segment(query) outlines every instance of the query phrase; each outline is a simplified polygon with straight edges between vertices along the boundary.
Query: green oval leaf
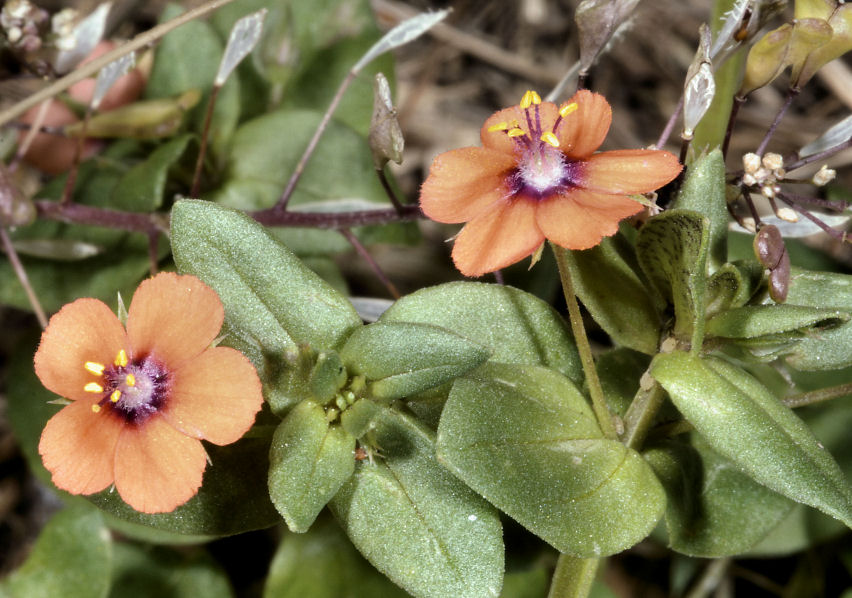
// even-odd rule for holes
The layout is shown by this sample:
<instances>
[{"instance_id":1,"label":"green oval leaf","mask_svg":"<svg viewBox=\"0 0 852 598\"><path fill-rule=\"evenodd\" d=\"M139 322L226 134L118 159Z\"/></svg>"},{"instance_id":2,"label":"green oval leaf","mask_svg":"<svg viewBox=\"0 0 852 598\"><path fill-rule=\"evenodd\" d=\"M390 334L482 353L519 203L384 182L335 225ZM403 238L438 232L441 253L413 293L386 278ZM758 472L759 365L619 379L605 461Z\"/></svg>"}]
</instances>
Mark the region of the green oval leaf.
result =
<instances>
[{"instance_id":1,"label":"green oval leaf","mask_svg":"<svg viewBox=\"0 0 852 598\"><path fill-rule=\"evenodd\" d=\"M160 145L143 161L135 165L120 178L112 192L111 205L114 209L124 209L134 211L153 211L162 205L167 178L170 168L177 163L180 159L193 135L185 134Z\"/></svg>"},{"instance_id":2,"label":"green oval leaf","mask_svg":"<svg viewBox=\"0 0 852 598\"><path fill-rule=\"evenodd\" d=\"M42 531L27 560L0 585L0 594L5 594L4 590L8 591L11 598L52 598L59 596L70 598L94 598L107 596L110 585L110 574L113 558L113 548L110 535L100 514L90 507L81 505L66 508L54 515Z\"/></svg>"},{"instance_id":3,"label":"green oval leaf","mask_svg":"<svg viewBox=\"0 0 852 598\"><path fill-rule=\"evenodd\" d=\"M790 512L797 504L757 483L731 462L713 451L703 442L697 442L695 447L680 443L669 442L652 448L643 453L665 487L668 499L665 519L671 548L681 553L704 558L715 558L742 554L756 545L772 531Z\"/></svg>"},{"instance_id":4,"label":"green oval leaf","mask_svg":"<svg viewBox=\"0 0 852 598\"><path fill-rule=\"evenodd\" d=\"M832 330L822 331L817 335L802 339L794 346L785 359L792 367L803 370L830 370L852 366L852 320ZM818 308L832 308L852 312L852 275L827 272L817 272L798 269L793 269L790 281L787 303Z\"/></svg>"},{"instance_id":5,"label":"green oval leaf","mask_svg":"<svg viewBox=\"0 0 852 598\"><path fill-rule=\"evenodd\" d=\"M440 326L467 338L491 351L490 361L542 365L558 371L578 383L583 381L582 369L576 347L564 321L554 309L536 297L512 287L472 282L455 282L420 290L399 300L382 315L379 322L416 322Z\"/></svg>"},{"instance_id":6,"label":"green oval leaf","mask_svg":"<svg viewBox=\"0 0 852 598\"><path fill-rule=\"evenodd\" d=\"M126 543L115 544L115 566L113 572L113 584L109 596L113 598L158 596L172 598L232 598L233 594L226 573L209 554L202 550L185 550L180 552L164 547L143 547Z\"/></svg>"},{"instance_id":7,"label":"green oval leaf","mask_svg":"<svg viewBox=\"0 0 852 598\"><path fill-rule=\"evenodd\" d=\"M591 250L566 252L566 261L571 273L577 295L596 321L612 338L617 344L648 354L656 353L660 338L660 315L649 296L644 284L627 262L619 253L612 239L604 239L602 243Z\"/></svg>"},{"instance_id":8,"label":"green oval leaf","mask_svg":"<svg viewBox=\"0 0 852 598\"><path fill-rule=\"evenodd\" d=\"M369 391L374 398L382 400L391 400L410 396L449 381L484 362L491 354L486 349L463 337L436 326L412 323L380 322L360 328L351 335L341 351L342 360L350 373L367 377Z\"/></svg>"},{"instance_id":9,"label":"green oval leaf","mask_svg":"<svg viewBox=\"0 0 852 598\"><path fill-rule=\"evenodd\" d=\"M694 351L700 348L703 337L705 298L706 269L710 224L708 219L696 212L685 210L668 210L649 219L639 232L636 245L639 263L652 285L663 298L674 306L675 318L674 334L682 339L691 341Z\"/></svg>"},{"instance_id":10,"label":"green oval leaf","mask_svg":"<svg viewBox=\"0 0 852 598\"><path fill-rule=\"evenodd\" d=\"M310 527L319 513L354 471L355 438L338 425L330 425L321 406L311 401L305 401L294 407L275 431L270 449L269 490L271 499L291 530L295 532L304 532Z\"/></svg>"},{"instance_id":11,"label":"green oval leaf","mask_svg":"<svg viewBox=\"0 0 852 598\"><path fill-rule=\"evenodd\" d=\"M618 442L604 438L585 399L569 380L557 373L540 367L502 364L489 364L455 382L440 421L437 446L440 460L470 486L525 527L564 553L583 558L614 554L632 546L650 533L662 513L665 499L663 489L651 470L638 453Z\"/></svg>"},{"instance_id":12,"label":"green oval leaf","mask_svg":"<svg viewBox=\"0 0 852 598\"><path fill-rule=\"evenodd\" d=\"M273 558L263 592L263 598L377 598L406 598L410 596L378 572L360 555L333 520L329 517L319 519L306 534L289 534L284 537Z\"/></svg>"},{"instance_id":13,"label":"green oval leaf","mask_svg":"<svg viewBox=\"0 0 852 598\"><path fill-rule=\"evenodd\" d=\"M707 217L709 224L708 249L708 261L711 273L727 262L727 243L729 216L727 205L725 187L725 165L721 150L717 148L688 166L683 184L671 208L689 210Z\"/></svg>"},{"instance_id":14,"label":"green oval leaf","mask_svg":"<svg viewBox=\"0 0 852 598\"><path fill-rule=\"evenodd\" d=\"M707 321L706 330L708 335L726 338L737 339L743 338L748 339L771 335L787 334L792 339L811 336L825 329L833 329L849 320L850 315L841 311L788 304L780 304L744 306L723 311Z\"/></svg>"},{"instance_id":15,"label":"green oval leaf","mask_svg":"<svg viewBox=\"0 0 852 598\"><path fill-rule=\"evenodd\" d=\"M658 355L652 363L651 374L665 389L677 407L717 452L731 460L756 481L792 499L815 507L852 526L852 491L844 475L832 457L820 444L805 424L755 379L741 369L715 358L701 358L680 352Z\"/></svg>"},{"instance_id":16,"label":"green oval leaf","mask_svg":"<svg viewBox=\"0 0 852 598\"><path fill-rule=\"evenodd\" d=\"M377 459L358 462L355 474L329 504L354 544L377 569L418 598L494 598L499 595L503 572L503 549L501 525L494 509L448 472L436 461L432 434L412 418L386 407L375 420L375 427L370 434L381 454Z\"/></svg>"},{"instance_id":17,"label":"green oval leaf","mask_svg":"<svg viewBox=\"0 0 852 598\"><path fill-rule=\"evenodd\" d=\"M351 304L328 284L311 271L289 250L273 238L260 226L242 213L204 201L184 200L175 204L172 213L172 244L175 261L181 271L196 275L217 292L225 307L228 344L244 352L252 361L265 385L266 397L277 412L285 411L295 401L287 380L298 364L300 344L319 349L336 349L353 330L361 326L361 321Z\"/></svg>"}]
</instances>

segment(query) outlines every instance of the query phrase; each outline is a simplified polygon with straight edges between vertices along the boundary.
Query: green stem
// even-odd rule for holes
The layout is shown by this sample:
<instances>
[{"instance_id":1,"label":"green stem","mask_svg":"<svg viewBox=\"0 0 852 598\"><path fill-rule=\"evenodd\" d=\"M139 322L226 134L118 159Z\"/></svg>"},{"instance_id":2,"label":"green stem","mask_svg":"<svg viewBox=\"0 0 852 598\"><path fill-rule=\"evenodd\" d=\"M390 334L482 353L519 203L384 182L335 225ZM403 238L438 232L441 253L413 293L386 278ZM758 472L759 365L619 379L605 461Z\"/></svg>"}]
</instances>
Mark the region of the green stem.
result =
<instances>
[{"instance_id":1,"label":"green stem","mask_svg":"<svg viewBox=\"0 0 852 598\"><path fill-rule=\"evenodd\" d=\"M665 393L661 386L655 381L650 389L639 388L624 417L625 430L621 441L627 446L638 451L647 436L654 422L655 417L665 399Z\"/></svg>"},{"instance_id":2,"label":"green stem","mask_svg":"<svg viewBox=\"0 0 852 598\"><path fill-rule=\"evenodd\" d=\"M569 314L573 335L576 343L592 401L592 406L604 436L609 439L617 439L617 434L603 392L597 373L591 349L585 330L579 306L574 290L570 272L567 262L567 250L551 242L556 259Z\"/></svg>"},{"instance_id":3,"label":"green stem","mask_svg":"<svg viewBox=\"0 0 852 598\"><path fill-rule=\"evenodd\" d=\"M574 557L560 553L547 598L586 598L590 593L600 560L596 558L586 559Z\"/></svg>"},{"instance_id":4,"label":"green stem","mask_svg":"<svg viewBox=\"0 0 852 598\"><path fill-rule=\"evenodd\" d=\"M844 384L812 391L789 396L784 398L782 401L787 407L792 408L800 407L850 395L852 395L852 382Z\"/></svg>"}]
</instances>

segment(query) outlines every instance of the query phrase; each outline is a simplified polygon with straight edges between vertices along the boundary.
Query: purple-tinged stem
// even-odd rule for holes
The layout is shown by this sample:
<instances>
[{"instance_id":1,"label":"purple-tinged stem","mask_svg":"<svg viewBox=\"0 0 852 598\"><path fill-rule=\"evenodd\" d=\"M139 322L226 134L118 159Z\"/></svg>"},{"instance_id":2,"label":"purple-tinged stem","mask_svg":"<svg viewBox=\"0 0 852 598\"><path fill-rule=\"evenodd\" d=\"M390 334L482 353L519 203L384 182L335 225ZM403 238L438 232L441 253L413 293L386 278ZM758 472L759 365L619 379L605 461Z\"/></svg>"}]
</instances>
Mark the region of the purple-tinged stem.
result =
<instances>
[{"instance_id":1,"label":"purple-tinged stem","mask_svg":"<svg viewBox=\"0 0 852 598\"><path fill-rule=\"evenodd\" d=\"M494 275L496 284L501 285L505 285L505 281L504 276L502 270L497 269L499 270L494 271Z\"/></svg>"},{"instance_id":2,"label":"purple-tinged stem","mask_svg":"<svg viewBox=\"0 0 852 598\"><path fill-rule=\"evenodd\" d=\"M841 241L847 241L845 232L837 230L829 226L808 211L798 206L795 202L788 199L782 193L778 197L798 213L804 216L815 224L830 236Z\"/></svg>"},{"instance_id":3,"label":"purple-tinged stem","mask_svg":"<svg viewBox=\"0 0 852 598\"><path fill-rule=\"evenodd\" d=\"M800 90L792 87L788 89L785 100L755 153L762 157L775 131L795 98L798 94Z\"/></svg>"},{"instance_id":4,"label":"purple-tinged stem","mask_svg":"<svg viewBox=\"0 0 852 598\"><path fill-rule=\"evenodd\" d=\"M389 199L394 207L398 212L402 210L402 204L397 197L389 182L384 169L376 169L376 173L383 188Z\"/></svg>"},{"instance_id":5,"label":"purple-tinged stem","mask_svg":"<svg viewBox=\"0 0 852 598\"><path fill-rule=\"evenodd\" d=\"M38 200L34 202L39 217L69 223L99 226L149 234L168 230L168 215L155 213L151 214L119 211L74 203L64 204L60 202L43 200Z\"/></svg>"},{"instance_id":6,"label":"purple-tinged stem","mask_svg":"<svg viewBox=\"0 0 852 598\"><path fill-rule=\"evenodd\" d=\"M819 198L794 194L785 192L784 194L787 199L796 203L809 205L838 212L845 210L850 205L841 200L827 200Z\"/></svg>"},{"instance_id":7,"label":"purple-tinged stem","mask_svg":"<svg viewBox=\"0 0 852 598\"><path fill-rule=\"evenodd\" d=\"M815 154L799 159L784 166L785 169L788 173L804 166L831 156L839 152L852 147L852 136L844 142L838 145Z\"/></svg>"},{"instance_id":8,"label":"purple-tinged stem","mask_svg":"<svg viewBox=\"0 0 852 598\"><path fill-rule=\"evenodd\" d=\"M339 86L332 100L302 156L296 166L282 194L273 210L280 211L285 211L290 198L291 197L308 161L314 152L321 137L328 125L334 112L341 100L345 92L358 74L350 70Z\"/></svg>"},{"instance_id":9,"label":"purple-tinged stem","mask_svg":"<svg viewBox=\"0 0 852 598\"><path fill-rule=\"evenodd\" d=\"M655 147L659 149L663 147L667 142L672 133L681 114L684 106L684 99L682 95L675 110L668 120L666 125L655 145Z\"/></svg>"},{"instance_id":10,"label":"purple-tinged stem","mask_svg":"<svg viewBox=\"0 0 852 598\"><path fill-rule=\"evenodd\" d=\"M198 198L200 179L207 148L211 123L215 105L221 86L215 84L212 89L209 97L207 110L204 122L199 151L195 167L190 193L190 198Z\"/></svg>"},{"instance_id":11,"label":"purple-tinged stem","mask_svg":"<svg viewBox=\"0 0 852 598\"><path fill-rule=\"evenodd\" d=\"M400 210L393 209L369 210L336 213L324 212L304 212L282 211L275 207L269 209L246 213L263 225L277 227L308 227L324 229L338 229L369 225L373 225L416 220L423 216L418 205L403 205Z\"/></svg>"},{"instance_id":12,"label":"purple-tinged stem","mask_svg":"<svg viewBox=\"0 0 852 598\"><path fill-rule=\"evenodd\" d=\"M722 147L723 158L727 156L735 122L740 108L745 103L746 98L735 95L732 104Z\"/></svg>"},{"instance_id":13,"label":"purple-tinged stem","mask_svg":"<svg viewBox=\"0 0 852 598\"><path fill-rule=\"evenodd\" d=\"M48 322L44 311L30 283L29 279L7 232L5 227L0 226L0 241L2 241L3 248L21 284L24 289L31 306L42 328L46 328Z\"/></svg>"},{"instance_id":14,"label":"purple-tinged stem","mask_svg":"<svg viewBox=\"0 0 852 598\"><path fill-rule=\"evenodd\" d=\"M378 264L366 248L354 234L347 228L342 228L339 231L367 263L376 276L382 283L394 299L398 300L401 296L398 290L386 275Z\"/></svg>"}]
</instances>

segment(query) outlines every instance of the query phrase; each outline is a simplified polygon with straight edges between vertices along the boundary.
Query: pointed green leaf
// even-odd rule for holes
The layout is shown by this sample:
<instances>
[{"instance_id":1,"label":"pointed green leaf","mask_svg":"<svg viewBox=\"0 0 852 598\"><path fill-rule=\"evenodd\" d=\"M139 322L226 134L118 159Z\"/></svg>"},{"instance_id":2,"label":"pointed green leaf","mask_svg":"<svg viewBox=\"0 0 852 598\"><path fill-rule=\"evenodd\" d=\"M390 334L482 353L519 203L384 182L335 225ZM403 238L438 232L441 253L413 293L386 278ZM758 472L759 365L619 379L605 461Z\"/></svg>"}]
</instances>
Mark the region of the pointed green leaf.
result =
<instances>
[{"instance_id":1,"label":"pointed green leaf","mask_svg":"<svg viewBox=\"0 0 852 598\"><path fill-rule=\"evenodd\" d=\"M794 268L791 275L787 303L818 308L832 308L852 313L852 275L829 272L808 271ZM817 334L803 339L794 346L785 360L795 368L803 370L831 370L852 366L852 320L834 329L821 331Z\"/></svg>"},{"instance_id":2,"label":"pointed green leaf","mask_svg":"<svg viewBox=\"0 0 852 598\"><path fill-rule=\"evenodd\" d=\"M699 213L687 210L668 210L648 220L639 233L636 245L639 263L653 285L663 298L674 306L675 318L674 334L684 340L690 340L695 351L699 350L703 338L707 255L710 236L710 221Z\"/></svg>"},{"instance_id":3,"label":"pointed green leaf","mask_svg":"<svg viewBox=\"0 0 852 598\"><path fill-rule=\"evenodd\" d=\"M696 442L696 449L686 444L670 442L646 451L643 455L654 469L666 489L667 497L666 524L671 547L678 552L692 556L712 558L742 554L753 547L771 532L793 508L795 503L759 484L745 474L731 462L713 451L703 442Z\"/></svg>"},{"instance_id":4,"label":"pointed green leaf","mask_svg":"<svg viewBox=\"0 0 852 598\"><path fill-rule=\"evenodd\" d=\"M729 216L726 199L725 166L721 151L718 147L689 166L682 186L671 208L690 210L704 215L709 221L709 240L708 261L711 273L727 262L727 241Z\"/></svg>"},{"instance_id":5,"label":"pointed green leaf","mask_svg":"<svg viewBox=\"0 0 852 598\"><path fill-rule=\"evenodd\" d=\"M183 199L172 210L172 244L175 260L180 271L196 275L216 291L224 304L228 335L225 342L245 353L252 360L265 384L265 394L276 411L284 411L295 399L289 387L299 356L300 344L317 349L336 349L353 330L361 326L361 321L351 304L328 284L311 271L288 249L268 235L262 227L243 214L208 202Z\"/></svg>"},{"instance_id":6,"label":"pointed green leaf","mask_svg":"<svg viewBox=\"0 0 852 598\"><path fill-rule=\"evenodd\" d=\"M637 543L653 529L664 507L664 492L650 468L636 452L615 441L604 439L586 400L569 380L557 373L540 367L489 363L455 382L442 416L438 432L438 452L440 460L470 486L524 526L562 552L579 557L593 557L617 553Z\"/></svg>"},{"instance_id":7,"label":"pointed green leaf","mask_svg":"<svg viewBox=\"0 0 852 598\"><path fill-rule=\"evenodd\" d=\"M617 344L648 354L655 354L660 338L661 323L659 314L648 294L646 287L624 258L619 254L613 239L604 239L600 245L589 250L566 252L566 261L571 273L577 295L596 321L612 338Z\"/></svg>"},{"instance_id":8,"label":"pointed green leaf","mask_svg":"<svg viewBox=\"0 0 852 598\"><path fill-rule=\"evenodd\" d=\"M724 311L707 321L706 330L708 335L734 339L741 338L754 338L770 335L788 334L794 338L822 333L823 329L833 330L850 319L850 314L842 311L787 304L781 304L744 306Z\"/></svg>"},{"instance_id":9,"label":"pointed green leaf","mask_svg":"<svg viewBox=\"0 0 852 598\"><path fill-rule=\"evenodd\" d=\"M398 587L377 571L360 555L331 517L321 517L306 534L286 534L273 557L262 598L380 598L407 598L408 594Z\"/></svg>"},{"instance_id":10,"label":"pointed green leaf","mask_svg":"<svg viewBox=\"0 0 852 598\"><path fill-rule=\"evenodd\" d=\"M355 474L330 503L333 511L354 544L374 566L417 598L495 598L499 595L503 572L503 549L501 525L494 509L447 471L435 460L433 435L409 416L384 408L370 436L381 453L377 459L359 461Z\"/></svg>"},{"instance_id":11,"label":"pointed green leaf","mask_svg":"<svg viewBox=\"0 0 852 598\"><path fill-rule=\"evenodd\" d=\"M368 390L373 397L380 400L391 400L405 397L421 392L449 381L484 362L489 357L490 351L463 337L436 326L424 324L388 322L378 322L356 330L349 338L341 351L341 356L349 372L355 375L364 375L368 382Z\"/></svg>"},{"instance_id":12,"label":"pointed green leaf","mask_svg":"<svg viewBox=\"0 0 852 598\"><path fill-rule=\"evenodd\" d=\"M177 163L180 159L193 135L185 134L164 143L155 149L146 160L137 164L124 174L113 189L111 207L118 210L123 209L134 211L152 211L162 206L166 183L170 168Z\"/></svg>"},{"instance_id":13,"label":"pointed green leaf","mask_svg":"<svg viewBox=\"0 0 852 598\"><path fill-rule=\"evenodd\" d=\"M816 439L802 420L786 407L755 379L741 369L715 358L701 358L680 352L659 355L653 360L651 373L665 389L677 407L702 435L714 450L731 460L756 481L792 499L815 507L852 526L852 489L835 461Z\"/></svg>"},{"instance_id":14,"label":"pointed green leaf","mask_svg":"<svg viewBox=\"0 0 852 598\"><path fill-rule=\"evenodd\" d=\"M330 425L321 406L311 401L304 401L291 410L274 434L270 449L269 490L271 499L291 530L295 532L304 532L310 527L319 513L354 471L355 438L338 425Z\"/></svg>"},{"instance_id":15,"label":"pointed green leaf","mask_svg":"<svg viewBox=\"0 0 852 598\"><path fill-rule=\"evenodd\" d=\"M100 514L94 509L80 505L66 508L54 515L42 531L27 560L0 585L0 595L6 591L11 598L53 598L59 596L70 598L94 598L107 596L110 585L110 573L113 557L113 548L110 535Z\"/></svg>"},{"instance_id":16,"label":"pointed green leaf","mask_svg":"<svg viewBox=\"0 0 852 598\"><path fill-rule=\"evenodd\" d=\"M367 433L373 426L373 421L383 412L383 408L380 404L368 399L359 399L347 409L341 413L341 424L346 431L355 438L359 439Z\"/></svg>"},{"instance_id":17,"label":"pointed green leaf","mask_svg":"<svg viewBox=\"0 0 852 598\"><path fill-rule=\"evenodd\" d=\"M400 299L381 316L380 322L416 322L441 326L492 351L491 361L542 365L561 372L575 382L582 382L582 370L575 345L564 321L554 309L536 297L512 287L471 282L456 282L423 289Z\"/></svg>"}]
</instances>

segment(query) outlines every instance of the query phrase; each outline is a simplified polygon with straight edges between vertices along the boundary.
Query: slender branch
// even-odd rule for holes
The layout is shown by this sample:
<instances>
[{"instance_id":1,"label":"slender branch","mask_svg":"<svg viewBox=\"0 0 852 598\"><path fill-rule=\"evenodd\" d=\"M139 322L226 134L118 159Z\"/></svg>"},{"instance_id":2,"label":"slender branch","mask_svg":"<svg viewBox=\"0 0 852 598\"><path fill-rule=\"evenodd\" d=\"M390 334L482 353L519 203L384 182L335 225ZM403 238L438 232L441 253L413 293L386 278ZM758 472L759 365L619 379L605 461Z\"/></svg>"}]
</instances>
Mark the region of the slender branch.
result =
<instances>
[{"instance_id":1,"label":"slender branch","mask_svg":"<svg viewBox=\"0 0 852 598\"><path fill-rule=\"evenodd\" d=\"M682 95L675 110L668 120L666 125L655 145L656 148L660 149L666 144L674 129L684 107L684 99Z\"/></svg>"},{"instance_id":2,"label":"slender branch","mask_svg":"<svg viewBox=\"0 0 852 598\"><path fill-rule=\"evenodd\" d=\"M103 67L126 54L149 45L156 41L181 25L205 15L235 0L210 0L210 1L171 20L138 35L133 39L119 46L113 50L79 67L65 76L0 113L0 127L12 121L33 106L62 92L74 84L95 74Z\"/></svg>"},{"instance_id":3,"label":"slender branch","mask_svg":"<svg viewBox=\"0 0 852 598\"><path fill-rule=\"evenodd\" d=\"M682 140L679 158L680 164L686 164L686 160L689 148L691 144L693 137L691 136L688 138L682 136Z\"/></svg>"},{"instance_id":4,"label":"slender branch","mask_svg":"<svg viewBox=\"0 0 852 598\"><path fill-rule=\"evenodd\" d=\"M788 408L796 408L846 396L852 395L852 383L847 383L839 385L789 396L782 399L782 401Z\"/></svg>"},{"instance_id":5,"label":"slender branch","mask_svg":"<svg viewBox=\"0 0 852 598\"><path fill-rule=\"evenodd\" d=\"M838 212L842 212L847 208L849 204L842 200L830 200L790 193L785 191L784 195L787 199L796 203L809 205L820 208Z\"/></svg>"},{"instance_id":6,"label":"slender branch","mask_svg":"<svg viewBox=\"0 0 852 598\"><path fill-rule=\"evenodd\" d=\"M746 97L741 97L735 94L734 99L732 104L728 122L726 128L722 149L723 158L727 156L735 122L740 108L746 102Z\"/></svg>"},{"instance_id":7,"label":"slender branch","mask_svg":"<svg viewBox=\"0 0 852 598\"><path fill-rule=\"evenodd\" d=\"M658 382L654 381L652 387L648 389L640 388L630 405L624 418L625 430L621 438L623 443L630 448L639 449L647 436L654 422L656 416L664 401L666 394Z\"/></svg>"},{"instance_id":8,"label":"slender branch","mask_svg":"<svg viewBox=\"0 0 852 598\"><path fill-rule=\"evenodd\" d=\"M576 343L592 401L592 406L601 429L605 437L611 439L617 439L617 434L604 395L597 373L590 345L588 340L571 278L570 270L567 264L567 250L551 242L552 248L556 257L558 268L569 313L569 317L574 338Z\"/></svg>"},{"instance_id":9,"label":"slender branch","mask_svg":"<svg viewBox=\"0 0 852 598\"><path fill-rule=\"evenodd\" d=\"M29 279L7 232L4 226L0 226L0 241L2 241L3 248L27 296L29 302L42 328L46 328L48 322L44 311L30 283Z\"/></svg>"},{"instance_id":10,"label":"slender branch","mask_svg":"<svg viewBox=\"0 0 852 598\"><path fill-rule=\"evenodd\" d=\"M357 71L350 70L339 86L331 102L299 161L296 166L277 204L273 209L278 211L282 211L286 210L287 205L303 172L306 165L313 153L333 114L346 91L357 75Z\"/></svg>"},{"instance_id":11,"label":"slender branch","mask_svg":"<svg viewBox=\"0 0 852 598\"><path fill-rule=\"evenodd\" d=\"M755 153L762 157L774 133L793 101L800 91L798 88L792 87L787 90L787 92L785 100L775 117L767 132Z\"/></svg>"},{"instance_id":12,"label":"slender branch","mask_svg":"<svg viewBox=\"0 0 852 598\"><path fill-rule=\"evenodd\" d=\"M804 158L801 158L784 166L785 169L788 173L804 166L831 156L839 152L852 147L852 136L850 138L834 147L825 150L808 156Z\"/></svg>"},{"instance_id":13,"label":"slender branch","mask_svg":"<svg viewBox=\"0 0 852 598\"><path fill-rule=\"evenodd\" d=\"M600 559L594 558L586 559L560 554L556 566L547 598L586 598L590 593L600 561Z\"/></svg>"},{"instance_id":14,"label":"slender branch","mask_svg":"<svg viewBox=\"0 0 852 598\"><path fill-rule=\"evenodd\" d=\"M200 182L200 178L208 143L211 122L216 102L221 85L214 85L209 96L208 105L204 122L199 152L197 158L190 193L190 197L195 198L199 197L198 195Z\"/></svg>"},{"instance_id":15,"label":"slender branch","mask_svg":"<svg viewBox=\"0 0 852 598\"><path fill-rule=\"evenodd\" d=\"M732 562L731 558L721 558L710 561L693 588L686 596L686 598L704 598L711 595L719 585L727 574L727 571Z\"/></svg>"},{"instance_id":16,"label":"slender branch","mask_svg":"<svg viewBox=\"0 0 852 598\"><path fill-rule=\"evenodd\" d=\"M380 182L386 194L395 208L399 211L402 209L402 204L391 187L384 169L375 169Z\"/></svg>"},{"instance_id":17,"label":"slender branch","mask_svg":"<svg viewBox=\"0 0 852 598\"><path fill-rule=\"evenodd\" d=\"M393 283L387 276L366 248L354 234L347 228L341 228L339 231L367 263L376 276L382 283L393 298L398 300L401 296L398 290Z\"/></svg>"},{"instance_id":18,"label":"slender branch","mask_svg":"<svg viewBox=\"0 0 852 598\"><path fill-rule=\"evenodd\" d=\"M367 210L335 213L331 212L280 212L274 209L263 210L246 213L263 225L277 227L308 227L326 229L338 229L418 220L422 215L418 205L404 205L400 211L392 209ZM39 216L47 219L76 224L99 226L149 234L154 232L161 233L168 232L168 213L140 213L119 211L79 204L62 204L55 201L39 200L34 202Z\"/></svg>"},{"instance_id":19,"label":"slender branch","mask_svg":"<svg viewBox=\"0 0 852 598\"><path fill-rule=\"evenodd\" d=\"M785 203L798 213L810 220L825 232L831 236L839 240L846 240L847 233L833 228L829 226L824 222L786 197L783 193L777 196Z\"/></svg>"}]
</instances>

